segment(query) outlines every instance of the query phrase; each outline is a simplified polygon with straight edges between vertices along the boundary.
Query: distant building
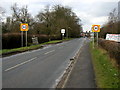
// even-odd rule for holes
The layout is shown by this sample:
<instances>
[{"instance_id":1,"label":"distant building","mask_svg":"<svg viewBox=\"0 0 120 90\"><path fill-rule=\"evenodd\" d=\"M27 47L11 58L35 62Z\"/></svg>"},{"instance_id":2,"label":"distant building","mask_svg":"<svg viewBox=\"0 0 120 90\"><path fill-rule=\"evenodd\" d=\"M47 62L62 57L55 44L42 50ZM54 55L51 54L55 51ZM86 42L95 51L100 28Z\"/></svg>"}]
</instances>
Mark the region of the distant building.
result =
<instances>
[{"instance_id":1,"label":"distant building","mask_svg":"<svg viewBox=\"0 0 120 90\"><path fill-rule=\"evenodd\" d=\"M118 19L120 22L120 0L118 3Z\"/></svg>"}]
</instances>

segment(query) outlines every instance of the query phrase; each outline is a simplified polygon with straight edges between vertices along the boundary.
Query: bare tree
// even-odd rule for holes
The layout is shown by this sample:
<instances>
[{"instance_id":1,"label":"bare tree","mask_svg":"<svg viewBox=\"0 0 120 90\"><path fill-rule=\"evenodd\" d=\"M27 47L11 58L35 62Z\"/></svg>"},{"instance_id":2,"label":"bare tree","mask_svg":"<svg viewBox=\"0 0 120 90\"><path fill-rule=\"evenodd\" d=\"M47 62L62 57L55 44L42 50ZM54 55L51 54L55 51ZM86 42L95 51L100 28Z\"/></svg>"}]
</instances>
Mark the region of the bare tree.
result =
<instances>
[{"instance_id":1,"label":"bare tree","mask_svg":"<svg viewBox=\"0 0 120 90\"><path fill-rule=\"evenodd\" d=\"M27 20L29 16L27 9L27 6L21 7L23 8L18 8L17 4L15 3L11 8L11 9L13 12L13 17L15 21L18 21L22 23L27 23Z\"/></svg>"},{"instance_id":2,"label":"bare tree","mask_svg":"<svg viewBox=\"0 0 120 90\"><path fill-rule=\"evenodd\" d=\"M100 29L102 29L99 35L101 36L99 37L104 37L104 39L107 33L115 34L120 33L119 25L120 23L118 20L118 16L117 11L115 8L109 13L108 22L105 24L104 24L102 28Z\"/></svg>"}]
</instances>

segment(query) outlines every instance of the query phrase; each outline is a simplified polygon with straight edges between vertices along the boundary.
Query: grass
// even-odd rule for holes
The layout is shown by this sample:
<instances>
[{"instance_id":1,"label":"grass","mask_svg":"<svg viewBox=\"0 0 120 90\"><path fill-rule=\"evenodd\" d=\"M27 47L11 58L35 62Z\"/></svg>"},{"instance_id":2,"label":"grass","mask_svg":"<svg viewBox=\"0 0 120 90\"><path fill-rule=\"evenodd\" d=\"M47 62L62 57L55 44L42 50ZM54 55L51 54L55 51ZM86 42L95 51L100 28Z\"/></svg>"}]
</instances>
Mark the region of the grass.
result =
<instances>
[{"instance_id":1,"label":"grass","mask_svg":"<svg viewBox=\"0 0 120 90\"><path fill-rule=\"evenodd\" d=\"M29 50L37 49L41 47L43 46L41 45L53 44L58 43L64 41L71 40L73 38L67 38L69 39L57 40L51 41L43 43L36 45L29 46L27 47L23 47L11 49L6 49L0 50L0 54L3 54L17 52L21 52Z\"/></svg>"},{"instance_id":2,"label":"grass","mask_svg":"<svg viewBox=\"0 0 120 90\"><path fill-rule=\"evenodd\" d=\"M119 86L120 81L119 80L118 76L119 74L118 70L115 66L114 67L112 63L115 63L111 61L113 60L111 59L110 59L108 54L107 51L104 50L99 47L97 48L96 46L93 50L92 44L92 42L90 45L92 54L93 62L94 69L96 78L96 83L98 88L118 88Z\"/></svg>"}]
</instances>

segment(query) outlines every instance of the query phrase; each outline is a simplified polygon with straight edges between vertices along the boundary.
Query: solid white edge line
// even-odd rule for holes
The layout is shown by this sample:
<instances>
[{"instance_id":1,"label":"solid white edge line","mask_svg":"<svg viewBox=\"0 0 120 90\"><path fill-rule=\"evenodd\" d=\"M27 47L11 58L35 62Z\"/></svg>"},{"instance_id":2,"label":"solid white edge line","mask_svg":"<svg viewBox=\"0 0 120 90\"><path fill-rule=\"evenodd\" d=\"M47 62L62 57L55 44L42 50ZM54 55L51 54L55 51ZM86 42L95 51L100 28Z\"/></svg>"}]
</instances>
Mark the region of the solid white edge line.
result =
<instances>
[{"instance_id":1,"label":"solid white edge line","mask_svg":"<svg viewBox=\"0 0 120 90\"><path fill-rule=\"evenodd\" d=\"M9 68L4 71L9 71L10 70L18 67L22 65L32 61L38 57L34 57L36 58L33 58L24 62L21 63Z\"/></svg>"}]
</instances>

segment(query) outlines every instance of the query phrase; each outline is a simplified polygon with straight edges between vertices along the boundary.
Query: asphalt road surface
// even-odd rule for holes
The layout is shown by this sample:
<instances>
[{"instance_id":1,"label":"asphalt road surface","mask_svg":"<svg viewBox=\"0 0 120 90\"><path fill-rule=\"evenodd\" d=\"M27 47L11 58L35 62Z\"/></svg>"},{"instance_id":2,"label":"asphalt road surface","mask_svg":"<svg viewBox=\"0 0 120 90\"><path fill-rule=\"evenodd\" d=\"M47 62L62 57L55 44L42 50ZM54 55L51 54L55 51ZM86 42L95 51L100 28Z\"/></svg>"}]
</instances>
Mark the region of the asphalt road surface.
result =
<instances>
[{"instance_id":1,"label":"asphalt road surface","mask_svg":"<svg viewBox=\"0 0 120 90\"><path fill-rule=\"evenodd\" d=\"M14 55L8 57L4 57L2 60L3 67L2 69L3 73L2 78L2 84L3 88L50 88L54 87L59 80L59 78L63 73L67 67L69 63L70 60L69 59L73 57L78 50L82 47L84 42L87 39L83 38L77 38L79 39L74 39L66 42L54 45L49 46L42 49L35 50L31 51L29 51L22 53Z\"/></svg>"}]
</instances>

